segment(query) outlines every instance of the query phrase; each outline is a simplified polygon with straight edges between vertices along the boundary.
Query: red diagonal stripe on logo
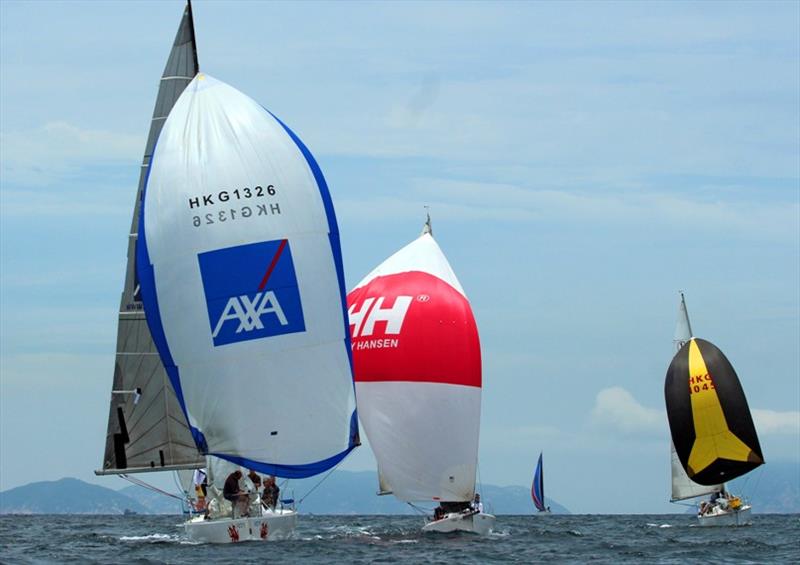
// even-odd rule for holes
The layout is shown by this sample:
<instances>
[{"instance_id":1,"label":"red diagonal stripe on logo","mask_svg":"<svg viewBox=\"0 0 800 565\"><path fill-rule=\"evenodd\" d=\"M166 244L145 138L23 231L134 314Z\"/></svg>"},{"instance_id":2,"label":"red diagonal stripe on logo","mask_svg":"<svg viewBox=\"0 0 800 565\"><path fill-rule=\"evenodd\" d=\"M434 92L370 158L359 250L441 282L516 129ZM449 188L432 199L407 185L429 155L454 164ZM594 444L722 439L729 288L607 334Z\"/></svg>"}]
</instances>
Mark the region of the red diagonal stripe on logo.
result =
<instances>
[{"instance_id":1,"label":"red diagonal stripe on logo","mask_svg":"<svg viewBox=\"0 0 800 565\"><path fill-rule=\"evenodd\" d=\"M283 239L280 243L276 252L267 270L262 279L258 289L260 291L264 290L265 287L287 243L287 239Z\"/></svg>"}]
</instances>

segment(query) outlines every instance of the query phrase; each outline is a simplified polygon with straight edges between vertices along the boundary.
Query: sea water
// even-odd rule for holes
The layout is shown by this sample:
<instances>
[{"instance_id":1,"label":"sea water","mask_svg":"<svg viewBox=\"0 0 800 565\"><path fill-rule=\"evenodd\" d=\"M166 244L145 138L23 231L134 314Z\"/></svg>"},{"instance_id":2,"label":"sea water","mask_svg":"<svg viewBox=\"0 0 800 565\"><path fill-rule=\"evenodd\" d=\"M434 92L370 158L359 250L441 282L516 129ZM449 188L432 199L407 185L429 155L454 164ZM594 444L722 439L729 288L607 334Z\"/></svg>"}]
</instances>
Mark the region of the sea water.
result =
<instances>
[{"instance_id":1,"label":"sea water","mask_svg":"<svg viewBox=\"0 0 800 565\"><path fill-rule=\"evenodd\" d=\"M411 516L300 516L294 539L274 542L249 542L227 545L193 544L183 533L180 516L0 515L0 560L4 563L165 563L194 565L218 563L377 563L523 563L552 562L647 563L727 562L732 563L800 563L800 515L753 515L753 525L747 527L701 528L690 515L562 515L498 516L495 533L485 538L470 534L421 534L423 518Z\"/></svg>"}]
</instances>

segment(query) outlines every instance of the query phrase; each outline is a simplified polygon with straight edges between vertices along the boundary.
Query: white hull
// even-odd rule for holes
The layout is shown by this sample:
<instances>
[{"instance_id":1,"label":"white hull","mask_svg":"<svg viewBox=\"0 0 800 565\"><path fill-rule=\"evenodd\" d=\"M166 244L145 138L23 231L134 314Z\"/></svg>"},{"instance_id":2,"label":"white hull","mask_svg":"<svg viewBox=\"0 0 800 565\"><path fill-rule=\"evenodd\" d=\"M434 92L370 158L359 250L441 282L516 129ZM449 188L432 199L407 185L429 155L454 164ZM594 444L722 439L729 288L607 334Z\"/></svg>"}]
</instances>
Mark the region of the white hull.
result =
<instances>
[{"instance_id":1,"label":"white hull","mask_svg":"<svg viewBox=\"0 0 800 565\"><path fill-rule=\"evenodd\" d=\"M246 541L271 541L290 537L295 530L297 519L297 511L285 509L286 510L265 511L262 516L255 517L227 518L218 518L207 520L200 516L185 522L185 530L189 538L193 541L204 543L234 543Z\"/></svg>"},{"instance_id":2,"label":"white hull","mask_svg":"<svg viewBox=\"0 0 800 565\"><path fill-rule=\"evenodd\" d=\"M475 533L481 535L487 535L492 532L496 518L492 514L478 513L473 514L455 513L448 513L444 518L427 523L422 529L423 533L432 532L447 533L461 531Z\"/></svg>"},{"instance_id":3,"label":"white hull","mask_svg":"<svg viewBox=\"0 0 800 565\"><path fill-rule=\"evenodd\" d=\"M710 512L702 515L698 515L699 526L743 526L751 524L751 505L746 504L735 510L731 509L723 509L717 506Z\"/></svg>"}]
</instances>

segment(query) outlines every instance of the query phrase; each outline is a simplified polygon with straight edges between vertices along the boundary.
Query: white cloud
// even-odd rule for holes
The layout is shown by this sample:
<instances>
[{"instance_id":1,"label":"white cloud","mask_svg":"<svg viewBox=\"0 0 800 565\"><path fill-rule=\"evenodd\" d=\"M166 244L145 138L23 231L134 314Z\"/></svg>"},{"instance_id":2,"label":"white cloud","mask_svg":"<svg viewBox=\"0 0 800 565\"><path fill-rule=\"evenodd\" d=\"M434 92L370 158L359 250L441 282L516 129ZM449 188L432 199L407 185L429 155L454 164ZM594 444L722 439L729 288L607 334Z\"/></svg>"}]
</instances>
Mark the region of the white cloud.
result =
<instances>
[{"instance_id":1,"label":"white cloud","mask_svg":"<svg viewBox=\"0 0 800 565\"><path fill-rule=\"evenodd\" d=\"M593 422L628 434L649 434L653 432L662 432L668 426L665 412L641 405L625 388L613 387L601 390L598 394L591 415ZM766 409L752 409L751 411L757 432L762 436L789 435L800 436L800 411L778 411Z\"/></svg>"},{"instance_id":2,"label":"white cloud","mask_svg":"<svg viewBox=\"0 0 800 565\"><path fill-rule=\"evenodd\" d=\"M443 178L414 178L403 198L382 196L340 199L337 203L342 217L352 222L374 222L376 218L386 219L407 217L418 213L422 204L430 205L437 217L463 221L491 220L503 222L529 223L557 218L564 222L578 222L595 225L660 226L667 228L685 226L695 232L734 233L760 239L781 239L796 236L800 206L797 202L733 201L730 197L709 201L697 197L655 190L617 188L612 190L590 184L586 180L572 179L573 186L541 188L509 183L459 181Z\"/></svg>"},{"instance_id":3,"label":"white cloud","mask_svg":"<svg viewBox=\"0 0 800 565\"><path fill-rule=\"evenodd\" d=\"M3 189L0 199L2 203L0 214L10 217L46 217L51 218L112 216L121 219L131 217L136 187L106 187L106 191L87 191L64 193L51 190L45 190L38 188L27 190ZM44 184L51 184L59 173L52 169L28 175L26 181L40 182Z\"/></svg>"},{"instance_id":4,"label":"white cloud","mask_svg":"<svg viewBox=\"0 0 800 565\"><path fill-rule=\"evenodd\" d=\"M627 434L642 434L663 433L667 424L666 416L662 411L642 406L626 389L619 387L613 387L599 391L591 415L594 422Z\"/></svg>"},{"instance_id":5,"label":"white cloud","mask_svg":"<svg viewBox=\"0 0 800 565\"><path fill-rule=\"evenodd\" d=\"M791 435L800 436L800 412L796 411L788 411L782 412L763 409L753 409L752 414L757 432L762 435Z\"/></svg>"},{"instance_id":6,"label":"white cloud","mask_svg":"<svg viewBox=\"0 0 800 565\"><path fill-rule=\"evenodd\" d=\"M105 130L85 129L65 121L51 121L36 129L0 132L0 146L2 146L2 175L4 183L9 181L27 185L36 184L59 177L66 173L79 167L117 160L133 160L144 151L144 132L140 135L129 135Z\"/></svg>"}]
</instances>

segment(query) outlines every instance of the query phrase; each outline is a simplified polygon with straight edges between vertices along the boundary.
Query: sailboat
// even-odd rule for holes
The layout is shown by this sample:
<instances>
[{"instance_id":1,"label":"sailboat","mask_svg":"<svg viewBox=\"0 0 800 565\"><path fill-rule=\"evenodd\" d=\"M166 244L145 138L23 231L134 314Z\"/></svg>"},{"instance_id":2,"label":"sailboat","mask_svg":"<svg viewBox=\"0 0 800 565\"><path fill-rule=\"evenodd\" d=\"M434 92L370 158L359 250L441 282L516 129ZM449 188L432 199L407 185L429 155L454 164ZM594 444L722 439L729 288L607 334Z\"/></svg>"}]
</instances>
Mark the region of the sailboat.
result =
<instances>
[{"instance_id":1,"label":"sailboat","mask_svg":"<svg viewBox=\"0 0 800 565\"><path fill-rule=\"evenodd\" d=\"M429 216L421 236L391 256L359 282L348 295L348 310L352 341L356 387L361 421L377 460L379 480L379 494L391 494L404 502L434 502L440 505L435 519L422 527L425 532L465 531L486 534L492 530L496 517L482 511L475 492L481 401L481 356L477 327L465 292L432 234Z\"/></svg>"},{"instance_id":2,"label":"sailboat","mask_svg":"<svg viewBox=\"0 0 800 565\"><path fill-rule=\"evenodd\" d=\"M681 292L678 319L674 340L676 352L666 376L665 389L666 404L672 439L671 450L672 492L671 502L711 495L711 500L700 502L697 518L701 526L748 525L751 521L751 505L738 496L733 496L725 490L725 482L747 473L764 463L763 457L744 393L732 365L718 348L707 341L693 337L684 295Z\"/></svg>"},{"instance_id":3,"label":"sailboat","mask_svg":"<svg viewBox=\"0 0 800 565\"><path fill-rule=\"evenodd\" d=\"M307 478L333 468L359 444L343 271L337 224L330 194L321 171L309 150L284 123L237 89L197 71L183 85L160 130L150 134L155 149L145 166L141 200L133 214L138 239L133 245L140 300L151 339L180 411L169 416L182 422L194 446L192 467L207 466L211 480L209 512L184 523L188 537L196 541L224 543L289 537L295 528L298 513L292 508L266 507L253 492L238 513L219 490L225 478L239 468L286 478ZM143 375L143 386L133 389L131 414L134 420L150 381ZM191 7L187 6L178 37L192 31ZM168 465L153 463L149 470L162 470ZM185 52L175 53L170 54L185 63Z\"/></svg>"},{"instance_id":4,"label":"sailboat","mask_svg":"<svg viewBox=\"0 0 800 565\"><path fill-rule=\"evenodd\" d=\"M549 513L550 509L545 505L544 490L543 467L543 454L540 453L534 475L531 488L531 495L534 505L539 512L545 512Z\"/></svg>"}]
</instances>

